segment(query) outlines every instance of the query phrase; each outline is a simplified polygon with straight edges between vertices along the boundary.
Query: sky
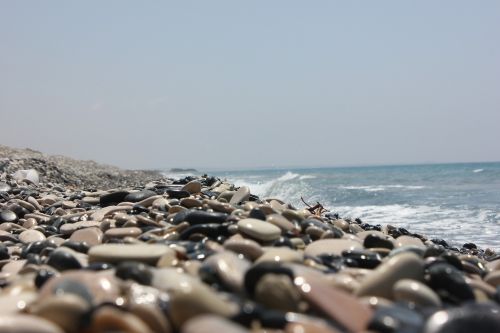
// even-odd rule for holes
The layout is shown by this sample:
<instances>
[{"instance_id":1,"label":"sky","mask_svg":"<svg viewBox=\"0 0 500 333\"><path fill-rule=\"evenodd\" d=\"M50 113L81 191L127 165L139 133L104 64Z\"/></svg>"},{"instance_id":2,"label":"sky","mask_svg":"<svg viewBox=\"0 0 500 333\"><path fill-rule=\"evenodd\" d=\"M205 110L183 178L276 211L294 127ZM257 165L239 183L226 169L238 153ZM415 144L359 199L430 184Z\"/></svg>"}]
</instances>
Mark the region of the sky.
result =
<instances>
[{"instance_id":1,"label":"sky","mask_svg":"<svg viewBox=\"0 0 500 333\"><path fill-rule=\"evenodd\" d=\"M278 1L14 1L0 0L0 144L101 162L128 168L158 168L181 167L228 169L264 167L321 166L446 162L500 161L500 1L477 1Z\"/></svg>"}]
</instances>

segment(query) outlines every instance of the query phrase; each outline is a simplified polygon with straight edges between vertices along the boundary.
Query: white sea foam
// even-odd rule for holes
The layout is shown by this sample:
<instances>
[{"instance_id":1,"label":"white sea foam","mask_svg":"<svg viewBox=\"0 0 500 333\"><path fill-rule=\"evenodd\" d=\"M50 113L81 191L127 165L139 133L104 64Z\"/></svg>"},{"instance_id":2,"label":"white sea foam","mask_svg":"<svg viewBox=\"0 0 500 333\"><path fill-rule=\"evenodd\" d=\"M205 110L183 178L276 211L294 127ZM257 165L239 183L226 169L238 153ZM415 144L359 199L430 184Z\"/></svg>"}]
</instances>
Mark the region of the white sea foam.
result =
<instances>
[{"instance_id":1,"label":"white sea foam","mask_svg":"<svg viewBox=\"0 0 500 333\"><path fill-rule=\"evenodd\" d=\"M300 202L300 196L307 192L307 188L308 186L304 180L311 179L315 176L306 175L302 175L288 171L277 178L264 180L260 180L255 178L251 178L246 176L243 178L229 179L237 186L249 186L251 193L263 198L278 198L293 204Z\"/></svg>"},{"instance_id":2,"label":"white sea foam","mask_svg":"<svg viewBox=\"0 0 500 333\"><path fill-rule=\"evenodd\" d=\"M473 173L479 173L484 171L484 169L477 169L473 170Z\"/></svg>"},{"instance_id":3,"label":"white sea foam","mask_svg":"<svg viewBox=\"0 0 500 333\"><path fill-rule=\"evenodd\" d=\"M384 191L390 189L414 190L423 189L425 188L425 186L415 185L401 185L397 184L399 185L383 185L361 186L339 186L340 189L353 190L363 190L367 192L375 192Z\"/></svg>"},{"instance_id":4,"label":"white sea foam","mask_svg":"<svg viewBox=\"0 0 500 333\"><path fill-rule=\"evenodd\" d=\"M500 223L499 214L491 210L484 209L478 210L470 210L466 208L460 209L453 209L436 206L418 205L420 206L400 205L370 205L366 206L343 206L333 207L332 211L338 212L342 216L355 218L359 217L364 221L371 224L389 224L400 227L404 227L413 232L419 232L424 234L431 238L443 238L449 240L453 240L458 244L471 241L483 246L491 246L496 243L497 234L500 234ZM481 235L481 239L471 239L471 235Z\"/></svg>"}]
</instances>

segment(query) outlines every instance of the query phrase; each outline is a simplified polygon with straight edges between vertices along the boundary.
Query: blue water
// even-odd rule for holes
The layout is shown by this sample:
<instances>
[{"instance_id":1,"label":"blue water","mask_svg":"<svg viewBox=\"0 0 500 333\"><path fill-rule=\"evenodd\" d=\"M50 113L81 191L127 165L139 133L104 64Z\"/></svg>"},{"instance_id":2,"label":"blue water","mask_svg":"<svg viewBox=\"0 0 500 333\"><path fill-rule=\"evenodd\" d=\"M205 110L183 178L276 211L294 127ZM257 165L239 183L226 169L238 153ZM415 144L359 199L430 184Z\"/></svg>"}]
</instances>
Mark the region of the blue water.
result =
<instances>
[{"instance_id":1,"label":"blue water","mask_svg":"<svg viewBox=\"0 0 500 333\"><path fill-rule=\"evenodd\" d=\"M351 167L333 168L260 170L215 172L210 174L229 180L239 186L246 185L250 187L252 193L264 198L278 198L291 203L298 208L304 207L299 196L311 203L318 201L331 211L340 213L343 217L358 217L369 224L388 224L405 227L411 231L422 233L432 238L443 238L455 245L461 245L466 242L473 242L481 246L500 250L500 163L469 163L464 164L407 165L401 166Z\"/></svg>"}]
</instances>

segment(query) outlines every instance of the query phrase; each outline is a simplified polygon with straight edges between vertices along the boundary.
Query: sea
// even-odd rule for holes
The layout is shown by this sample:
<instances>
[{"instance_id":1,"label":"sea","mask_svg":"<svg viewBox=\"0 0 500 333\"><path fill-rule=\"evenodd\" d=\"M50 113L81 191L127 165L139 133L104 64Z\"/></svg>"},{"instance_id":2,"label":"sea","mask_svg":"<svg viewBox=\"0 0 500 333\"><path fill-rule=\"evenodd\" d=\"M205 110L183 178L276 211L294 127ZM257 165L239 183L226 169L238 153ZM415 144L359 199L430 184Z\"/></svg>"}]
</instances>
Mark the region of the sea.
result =
<instances>
[{"instance_id":1,"label":"sea","mask_svg":"<svg viewBox=\"0 0 500 333\"><path fill-rule=\"evenodd\" d=\"M342 217L359 218L370 224L387 224L405 228L412 232L422 233L428 237L445 239L451 246L460 246L467 242L472 242L483 248L487 247L500 251L500 162L492 163L471 163L349 167L284 169L239 170L233 171L215 171L208 174L230 181L238 186L249 186L251 193L263 198L277 198L292 204L297 208L306 208L300 197L313 206L318 202L331 212L337 213Z\"/></svg>"}]
</instances>

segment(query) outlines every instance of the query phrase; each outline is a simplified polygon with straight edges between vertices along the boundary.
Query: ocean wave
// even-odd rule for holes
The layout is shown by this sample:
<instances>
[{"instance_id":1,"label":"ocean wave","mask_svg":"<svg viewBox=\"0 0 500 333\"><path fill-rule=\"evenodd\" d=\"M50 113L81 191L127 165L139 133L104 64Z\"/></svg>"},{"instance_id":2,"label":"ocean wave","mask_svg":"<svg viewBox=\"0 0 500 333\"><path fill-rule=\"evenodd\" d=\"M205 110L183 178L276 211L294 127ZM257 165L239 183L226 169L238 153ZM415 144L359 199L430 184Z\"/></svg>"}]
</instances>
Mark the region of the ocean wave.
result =
<instances>
[{"instance_id":1,"label":"ocean wave","mask_svg":"<svg viewBox=\"0 0 500 333\"><path fill-rule=\"evenodd\" d=\"M476 169L471 172L475 173L479 173L484 171L484 169Z\"/></svg>"},{"instance_id":2,"label":"ocean wave","mask_svg":"<svg viewBox=\"0 0 500 333\"><path fill-rule=\"evenodd\" d=\"M418 232L426 235L431 238L437 237L452 240L458 245L471 241L479 245L487 247L497 243L497 235L500 234L500 217L497 212L487 209L448 208L439 206L420 205L416 206L395 204L393 205L342 206L335 207L331 210L345 217L360 218L365 222L372 224L389 224L400 227L404 227L414 232Z\"/></svg>"},{"instance_id":3,"label":"ocean wave","mask_svg":"<svg viewBox=\"0 0 500 333\"><path fill-rule=\"evenodd\" d=\"M356 186L339 186L340 189L351 190L363 190L367 192L375 192L384 191L388 189L393 189L414 190L422 189L426 188L425 186L417 185L401 185L397 184L399 185L388 185Z\"/></svg>"},{"instance_id":4,"label":"ocean wave","mask_svg":"<svg viewBox=\"0 0 500 333\"><path fill-rule=\"evenodd\" d=\"M300 201L300 196L310 192L309 186L305 180L316 178L311 175L302 175L289 171L288 171L278 177L270 179L257 179L246 176L241 178L228 179L237 186L249 186L251 193L256 195L263 199L268 198L277 198L293 204L298 204Z\"/></svg>"}]
</instances>

